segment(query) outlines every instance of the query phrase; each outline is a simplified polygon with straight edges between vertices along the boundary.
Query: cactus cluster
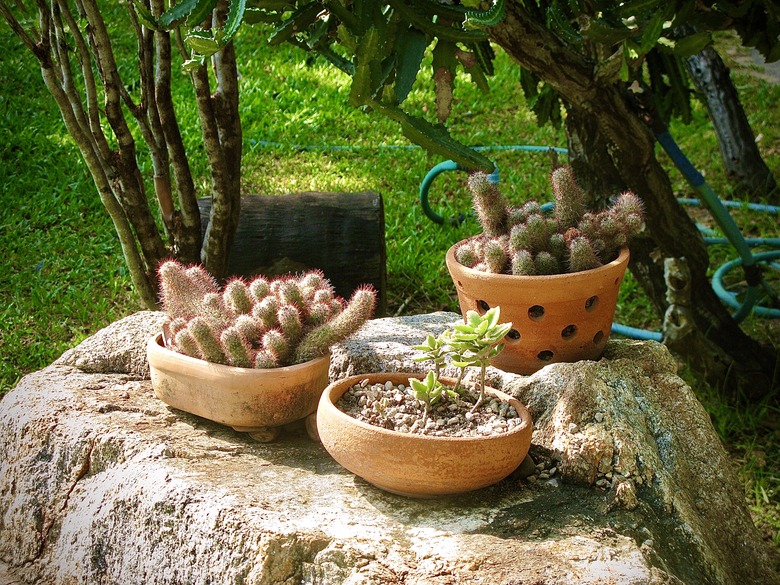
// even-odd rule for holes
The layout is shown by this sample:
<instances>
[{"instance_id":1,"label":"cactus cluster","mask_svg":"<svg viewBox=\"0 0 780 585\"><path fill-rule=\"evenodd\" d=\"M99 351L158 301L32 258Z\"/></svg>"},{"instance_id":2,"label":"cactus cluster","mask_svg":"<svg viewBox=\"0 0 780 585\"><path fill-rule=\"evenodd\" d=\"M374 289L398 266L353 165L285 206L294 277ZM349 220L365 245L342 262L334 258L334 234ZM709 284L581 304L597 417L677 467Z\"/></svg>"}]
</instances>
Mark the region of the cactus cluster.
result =
<instances>
[{"instance_id":1,"label":"cactus cluster","mask_svg":"<svg viewBox=\"0 0 780 585\"><path fill-rule=\"evenodd\" d=\"M273 368L301 363L326 354L330 346L348 337L373 315L377 293L368 286L357 289L347 303L336 295L332 286L320 271L310 271L299 277L282 277L269 280L261 276L249 281L239 278L231 279L222 290L209 273L199 265L185 266L174 260L162 263L158 270L162 305L168 317L165 327L166 343L172 350L210 362L248 368Z\"/></svg>"},{"instance_id":2,"label":"cactus cluster","mask_svg":"<svg viewBox=\"0 0 780 585\"><path fill-rule=\"evenodd\" d=\"M635 194L628 192L619 195L611 206L598 212L586 211L585 194L576 182L570 167L560 166L551 173L551 181L554 197L553 214L546 214L535 200L518 207L510 206L495 184L491 183L486 174L479 172L470 175L468 184L473 197L475 211L483 229L481 236L463 242L456 250L457 261L470 268L493 273L523 275L546 275L580 271L595 268L613 260L624 245L644 227L642 203Z\"/></svg>"}]
</instances>

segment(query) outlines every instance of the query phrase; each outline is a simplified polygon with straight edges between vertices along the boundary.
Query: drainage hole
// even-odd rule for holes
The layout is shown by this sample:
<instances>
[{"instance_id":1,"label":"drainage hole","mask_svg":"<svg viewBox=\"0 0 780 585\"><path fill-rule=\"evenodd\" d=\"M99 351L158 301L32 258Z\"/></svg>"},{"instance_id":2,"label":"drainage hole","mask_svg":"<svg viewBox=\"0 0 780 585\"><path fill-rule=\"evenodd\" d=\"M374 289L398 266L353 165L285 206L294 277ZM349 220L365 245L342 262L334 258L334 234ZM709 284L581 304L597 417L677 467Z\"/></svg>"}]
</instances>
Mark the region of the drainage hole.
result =
<instances>
[{"instance_id":1,"label":"drainage hole","mask_svg":"<svg viewBox=\"0 0 780 585\"><path fill-rule=\"evenodd\" d=\"M537 354L537 358L542 361L548 362L552 360L554 356L553 352L549 350L543 350Z\"/></svg>"},{"instance_id":2,"label":"drainage hole","mask_svg":"<svg viewBox=\"0 0 780 585\"><path fill-rule=\"evenodd\" d=\"M564 339L568 339L573 337L577 331L577 326L574 324L570 324L563 329L560 336Z\"/></svg>"},{"instance_id":3,"label":"drainage hole","mask_svg":"<svg viewBox=\"0 0 780 585\"><path fill-rule=\"evenodd\" d=\"M594 335L593 339L593 343L597 345L601 343L604 338L605 337L603 331L599 331Z\"/></svg>"},{"instance_id":4,"label":"drainage hole","mask_svg":"<svg viewBox=\"0 0 780 585\"><path fill-rule=\"evenodd\" d=\"M533 320L537 320L541 319L544 315L545 311L543 306L539 305L534 305L528 309L528 314L529 318Z\"/></svg>"},{"instance_id":5,"label":"drainage hole","mask_svg":"<svg viewBox=\"0 0 780 585\"><path fill-rule=\"evenodd\" d=\"M520 340L521 336L520 332L515 329L510 329L506 336L510 341L516 341Z\"/></svg>"},{"instance_id":6,"label":"drainage hole","mask_svg":"<svg viewBox=\"0 0 780 585\"><path fill-rule=\"evenodd\" d=\"M586 300L585 305L585 310L589 312L595 310L597 306L599 301L598 296L591 296Z\"/></svg>"},{"instance_id":7,"label":"drainage hole","mask_svg":"<svg viewBox=\"0 0 780 585\"><path fill-rule=\"evenodd\" d=\"M482 300L478 300L477 302L477 306L480 313L483 314L490 310L490 306L486 301Z\"/></svg>"}]
</instances>

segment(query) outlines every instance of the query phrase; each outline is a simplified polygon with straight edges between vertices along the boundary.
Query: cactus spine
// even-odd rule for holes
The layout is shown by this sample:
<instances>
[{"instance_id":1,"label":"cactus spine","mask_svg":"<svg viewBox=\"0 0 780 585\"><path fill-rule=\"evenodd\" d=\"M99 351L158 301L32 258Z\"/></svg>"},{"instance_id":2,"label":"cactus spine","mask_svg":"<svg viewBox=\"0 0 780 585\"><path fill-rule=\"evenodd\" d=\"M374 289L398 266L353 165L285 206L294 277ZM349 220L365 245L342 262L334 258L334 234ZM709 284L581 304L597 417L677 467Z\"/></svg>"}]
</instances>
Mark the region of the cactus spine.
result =
<instances>
[{"instance_id":1,"label":"cactus spine","mask_svg":"<svg viewBox=\"0 0 780 585\"><path fill-rule=\"evenodd\" d=\"M521 275L554 274L592 269L613 260L630 239L644 228L642 201L632 192L622 193L609 208L597 212L587 211L585 205L586 195L577 183L569 167L559 167L552 172L550 177L555 203L553 215L545 214L538 202L530 201L519 207L510 207L495 184L491 184L484 173L476 172L468 180L478 218L483 228L482 235L464 242L455 251L456 259L462 264L476 270Z\"/></svg>"},{"instance_id":2,"label":"cactus spine","mask_svg":"<svg viewBox=\"0 0 780 585\"><path fill-rule=\"evenodd\" d=\"M496 237L506 233L508 226L508 214L506 201L496 185L490 182L485 173L474 173L469 178L469 186L472 192L475 211L483 228L485 235L489 237Z\"/></svg>"},{"instance_id":3,"label":"cactus spine","mask_svg":"<svg viewBox=\"0 0 780 585\"><path fill-rule=\"evenodd\" d=\"M373 314L376 292L369 287L360 288L346 306L320 271L311 271L298 278L287 277L269 280L260 276L249 282L233 278L222 291L207 272L198 266L186 267L175 261L162 263L158 271L162 304L169 317L166 327L170 333L169 342L171 349L210 362L243 367L271 368L297 364L326 354L330 346L351 335Z\"/></svg>"},{"instance_id":4,"label":"cactus spine","mask_svg":"<svg viewBox=\"0 0 780 585\"><path fill-rule=\"evenodd\" d=\"M330 346L345 339L360 327L367 317L372 314L375 306L376 298L375 292L371 288L365 287L356 290L343 310L330 320L306 333L295 351L294 358L295 363L306 361L318 355L324 354Z\"/></svg>"}]
</instances>

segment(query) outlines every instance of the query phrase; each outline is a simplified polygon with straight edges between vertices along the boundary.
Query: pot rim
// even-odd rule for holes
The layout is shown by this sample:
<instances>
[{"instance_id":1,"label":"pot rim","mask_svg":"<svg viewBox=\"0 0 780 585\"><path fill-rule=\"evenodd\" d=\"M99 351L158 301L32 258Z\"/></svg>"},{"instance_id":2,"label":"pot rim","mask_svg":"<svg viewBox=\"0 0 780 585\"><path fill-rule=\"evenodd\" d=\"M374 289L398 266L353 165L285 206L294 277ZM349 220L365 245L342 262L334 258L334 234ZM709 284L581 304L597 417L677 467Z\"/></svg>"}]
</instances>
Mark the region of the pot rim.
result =
<instances>
[{"instance_id":1,"label":"pot rim","mask_svg":"<svg viewBox=\"0 0 780 585\"><path fill-rule=\"evenodd\" d=\"M445 258L446 263L451 271L453 266L457 270L469 276L481 279L489 278L494 279L511 279L514 281L526 279L532 279L538 282L541 280L547 280L552 283L584 274L597 276L599 272L606 272L612 270L617 266L628 262L630 255L630 251L628 246L621 247L616 258L610 262L596 268L576 272L548 275L523 275L499 274L475 270L459 263L455 257L455 249L461 244L470 240L481 237L482 233L474 236L461 240L452 245L447 251Z\"/></svg>"},{"instance_id":2,"label":"pot rim","mask_svg":"<svg viewBox=\"0 0 780 585\"><path fill-rule=\"evenodd\" d=\"M354 385L367 378L376 378L378 382L388 376L395 376L401 378L413 378L421 379L428 375L415 372L394 372L373 372L350 376L332 382L322 393L319 408L325 408L342 423L355 425L360 428L391 437L396 437L408 440L424 440L442 443L461 442L482 442L492 440L512 438L516 434L528 432L529 425L533 431L533 424L531 416L525 405L517 399L497 389L486 386L485 391L509 403L516 411L522 423L509 431L494 435L462 437L438 436L422 435L414 433L404 433L376 426L359 420L342 411L336 406L335 402ZM439 381L452 384L455 382L455 378L443 377ZM339 390L339 395L332 399L331 394Z\"/></svg>"},{"instance_id":3,"label":"pot rim","mask_svg":"<svg viewBox=\"0 0 780 585\"><path fill-rule=\"evenodd\" d=\"M149 339L147 346L147 352L159 352L179 360L182 364L201 367L210 367L215 373L224 372L239 373L244 374L264 372L274 372L281 373L294 372L309 366L315 362L330 359L330 354L329 350L325 355L301 363L288 366L282 366L275 368L246 368L224 364L218 364L177 352L166 347L163 342L162 337L162 332L158 332Z\"/></svg>"}]
</instances>

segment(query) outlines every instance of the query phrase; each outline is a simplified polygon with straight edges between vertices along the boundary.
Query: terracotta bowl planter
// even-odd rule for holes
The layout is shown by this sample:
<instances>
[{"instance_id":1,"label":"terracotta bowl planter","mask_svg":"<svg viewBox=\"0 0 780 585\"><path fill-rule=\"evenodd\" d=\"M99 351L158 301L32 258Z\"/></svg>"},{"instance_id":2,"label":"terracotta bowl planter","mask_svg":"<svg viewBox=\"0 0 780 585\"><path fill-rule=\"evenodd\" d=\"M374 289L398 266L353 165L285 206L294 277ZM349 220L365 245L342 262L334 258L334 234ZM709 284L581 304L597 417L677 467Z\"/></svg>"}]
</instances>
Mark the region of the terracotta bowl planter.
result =
<instances>
[{"instance_id":1,"label":"terracotta bowl planter","mask_svg":"<svg viewBox=\"0 0 780 585\"><path fill-rule=\"evenodd\" d=\"M169 350L163 346L162 335L158 334L147 344L147 353L155 396L170 406L229 426L237 431L250 433L257 440L272 440L283 425L302 419L316 411L320 396L328 383L329 355L298 365L269 369L253 369L214 364Z\"/></svg>"},{"instance_id":2,"label":"terracotta bowl planter","mask_svg":"<svg viewBox=\"0 0 780 585\"><path fill-rule=\"evenodd\" d=\"M348 389L366 378L371 383L388 381L407 384L410 377L422 378L422 375L407 373L374 373L348 377L333 383L323 392L317 411L317 429L323 446L340 465L374 485L386 491L406 496L427 498L465 492L489 486L503 479L518 467L527 454L530 445L533 424L527 409L518 400L491 388L490 394L509 401L523 420L519 426L504 434L487 437L436 437L398 432L377 427L357 420L338 409L335 404ZM455 381L443 379L444 383Z\"/></svg>"},{"instance_id":3,"label":"terracotta bowl planter","mask_svg":"<svg viewBox=\"0 0 780 585\"><path fill-rule=\"evenodd\" d=\"M460 308L464 316L469 309L482 314L494 306L501 306L501 322L513 322L513 328L507 336L505 350L490 364L505 371L521 374L531 374L549 363L599 359L610 335L620 286L629 260L629 248L623 248L615 260L596 269L572 273L544 276L519 276L481 272L463 266L455 258L456 243L446 254L446 264L457 290Z\"/></svg>"}]
</instances>

